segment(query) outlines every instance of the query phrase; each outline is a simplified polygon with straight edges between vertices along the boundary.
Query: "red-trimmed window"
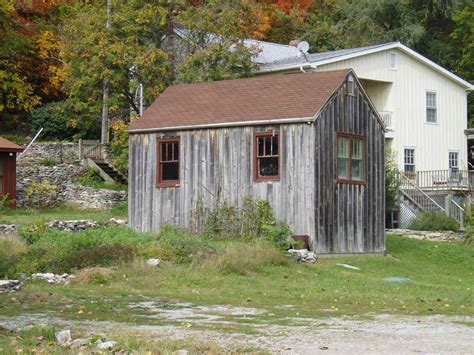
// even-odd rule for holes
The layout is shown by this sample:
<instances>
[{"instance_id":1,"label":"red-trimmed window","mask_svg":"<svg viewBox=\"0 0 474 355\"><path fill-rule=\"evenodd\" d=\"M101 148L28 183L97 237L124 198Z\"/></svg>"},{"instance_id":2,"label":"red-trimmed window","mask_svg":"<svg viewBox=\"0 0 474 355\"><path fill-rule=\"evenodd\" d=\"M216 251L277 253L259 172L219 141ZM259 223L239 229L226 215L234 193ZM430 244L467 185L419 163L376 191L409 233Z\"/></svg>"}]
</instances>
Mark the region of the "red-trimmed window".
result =
<instances>
[{"instance_id":1,"label":"red-trimmed window","mask_svg":"<svg viewBox=\"0 0 474 355\"><path fill-rule=\"evenodd\" d=\"M254 177L255 181L275 181L280 179L280 148L279 131L267 131L265 132L259 132L255 133L254 146Z\"/></svg>"},{"instance_id":2,"label":"red-trimmed window","mask_svg":"<svg viewBox=\"0 0 474 355\"><path fill-rule=\"evenodd\" d=\"M366 145L364 136L346 133L337 133L337 180L341 183L347 183L364 184L366 180Z\"/></svg>"},{"instance_id":3,"label":"red-trimmed window","mask_svg":"<svg viewBox=\"0 0 474 355\"><path fill-rule=\"evenodd\" d=\"M179 186L180 180L180 143L179 136L175 138L164 138L158 140L157 151L157 187L172 187Z\"/></svg>"}]
</instances>

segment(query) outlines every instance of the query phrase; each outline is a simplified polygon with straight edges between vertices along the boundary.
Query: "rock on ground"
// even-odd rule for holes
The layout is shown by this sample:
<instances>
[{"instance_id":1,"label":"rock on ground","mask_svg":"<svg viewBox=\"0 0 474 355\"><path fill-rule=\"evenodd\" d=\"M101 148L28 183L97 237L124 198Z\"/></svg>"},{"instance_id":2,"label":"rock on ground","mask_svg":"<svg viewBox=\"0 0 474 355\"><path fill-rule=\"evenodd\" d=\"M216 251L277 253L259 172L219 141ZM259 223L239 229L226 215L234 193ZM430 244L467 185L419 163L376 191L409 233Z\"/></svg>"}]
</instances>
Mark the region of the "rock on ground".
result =
<instances>
[{"instance_id":1,"label":"rock on ground","mask_svg":"<svg viewBox=\"0 0 474 355\"><path fill-rule=\"evenodd\" d=\"M58 284L62 283L67 284L75 277L72 275L66 274L58 275L51 273L36 273L32 275L32 279L36 279L43 280L51 284Z\"/></svg>"},{"instance_id":2,"label":"rock on ground","mask_svg":"<svg viewBox=\"0 0 474 355\"><path fill-rule=\"evenodd\" d=\"M22 286L22 282L18 280L0 280L0 293L12 291L16 291L20 290Z\"/></svg>"},{"instance_id":3,"label":"rock on ground","mask_svg":"<svg viewBox=\"0 0 474 355\"><path fill-rule=\"evenodd\" d=\"M55 337L57 342L60 346L64 346L64 347L72 345L71 344L72 339L71 336L71 331L69 330L64 330L55 334Z\"/></svg>"}]
</instances>

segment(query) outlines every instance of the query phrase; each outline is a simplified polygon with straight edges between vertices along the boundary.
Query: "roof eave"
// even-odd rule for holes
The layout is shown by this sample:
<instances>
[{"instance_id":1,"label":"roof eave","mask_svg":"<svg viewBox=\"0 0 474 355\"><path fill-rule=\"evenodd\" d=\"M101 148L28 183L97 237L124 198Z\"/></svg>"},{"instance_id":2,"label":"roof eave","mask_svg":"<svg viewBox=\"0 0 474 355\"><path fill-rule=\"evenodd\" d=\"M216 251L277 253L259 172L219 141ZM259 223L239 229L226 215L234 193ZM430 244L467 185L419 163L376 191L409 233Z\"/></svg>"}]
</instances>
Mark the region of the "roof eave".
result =
<instances>
[{"instance_id":1,"label":"roof eave","mask_svg":"<svg viewBox=\"0 0 474 355\"><path fill-rule=\"evenodd\" d=\"M396 48L417 59L423 63L429 65L432 69L462 86L468 91L474 90L474 85L471 84L458 76L432 61L399 42L395 42L383 46L345 55L318 61L313 61L302 64L289 64L267 68L260 70L261 73L266 73L278 71L292 70L297 69L302 67L305 68L309 67L316 68L320 66L353 58Z\"/></svg>"},{"instance_id":2,"label":"roof eave","mask_svg":"<svg viewBox=\"0 0 474 355\"><path fill-rule=\"evenodd\" d=\"M15 153L19 153L23 151L23 148L0 148L0 152Z\"/></svg>"},{"instance_id":3,"label":"roof eave","mask_svg":"<svg viewBox=\"0 0 474 355\"><path fill-rule=\"evenodd\" d=\"M131 134L148 133L170 131L193 130L199 129L222 128L233 127L252 126L261 125L282 124L305 123L311 123L315 121L315 116L308 117L286 118L247 121L233 122L221 123L205 124L191 125L175 126L155 128L146 128L130 129L127 131Z\"/></svg>"}]
</instances>

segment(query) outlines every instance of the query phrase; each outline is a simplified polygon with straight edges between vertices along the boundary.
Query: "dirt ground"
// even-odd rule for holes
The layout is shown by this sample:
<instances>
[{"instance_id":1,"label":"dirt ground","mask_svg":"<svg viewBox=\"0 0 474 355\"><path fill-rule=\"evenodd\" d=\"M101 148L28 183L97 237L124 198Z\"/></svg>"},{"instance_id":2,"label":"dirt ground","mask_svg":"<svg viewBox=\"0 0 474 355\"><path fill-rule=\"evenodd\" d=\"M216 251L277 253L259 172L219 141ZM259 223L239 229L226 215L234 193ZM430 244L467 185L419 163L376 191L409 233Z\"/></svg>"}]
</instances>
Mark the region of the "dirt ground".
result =
<instances>
[{"instance_id":1,"label":"dirt ground","mask_svg":"<svg viewBox=\"0 0 474 355\"><path fill-rule=\"evenodd\" d=\"M71 321L43 314L18 316L8 318L0 316L0 326L11 329L17 329L33 325L53 325L59 329L68 329L107 335L107 339L113 339L114 332L140 335L150 339L156 338L171 339L189 339L213 342L229 350L236 346L257 348L278 354L310 354L317 353L340 354L381 353L399 354L414 353L447 354L474 354L474 318L453 316L429 316L421 317L382 315L365 318L326 318L322 319L288 318L289 325L277 325L260 322L256 324L248 323L249 332L239 332L219 331L219 327L233 325L226 316L236 316L245 319L264 314L265 310L253 308L224 306L195 306L183 303L172 309L162 309L150 301L130 305L131 308L141 307L150 310L149 316L176 322L176 325L139 325L126 323L83 321ZM212 326L213 330L203 330L196 326L200 323Z\"/></svg>"}]
</instances>

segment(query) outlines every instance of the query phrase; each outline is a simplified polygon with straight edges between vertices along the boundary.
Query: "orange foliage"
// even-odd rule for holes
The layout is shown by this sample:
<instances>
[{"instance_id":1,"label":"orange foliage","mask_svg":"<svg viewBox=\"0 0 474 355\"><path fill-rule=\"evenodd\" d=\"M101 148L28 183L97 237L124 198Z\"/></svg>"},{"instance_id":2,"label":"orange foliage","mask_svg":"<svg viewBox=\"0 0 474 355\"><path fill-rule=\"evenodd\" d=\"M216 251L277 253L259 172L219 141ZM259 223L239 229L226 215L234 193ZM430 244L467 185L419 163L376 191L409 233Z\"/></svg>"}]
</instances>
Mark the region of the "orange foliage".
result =
<instances>
[{"instance_id":1,"label":"orange foliage","mask_svg":"<svg viewBox=\"0 0 474 355\"><path fill-rule=\"evenodd\" d=\"M298 7L301 11L305 12L312 8L314 5L315 1L313 0L274 0L273 2L282 10L286 12L288 12L292 9Z\"/></svg>"}]
</instances>

